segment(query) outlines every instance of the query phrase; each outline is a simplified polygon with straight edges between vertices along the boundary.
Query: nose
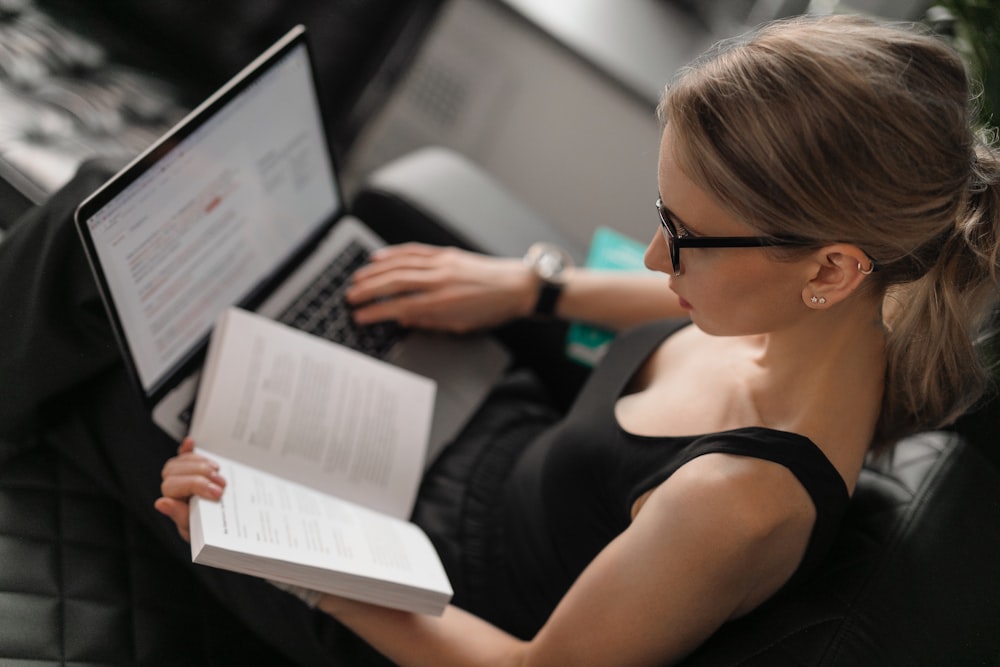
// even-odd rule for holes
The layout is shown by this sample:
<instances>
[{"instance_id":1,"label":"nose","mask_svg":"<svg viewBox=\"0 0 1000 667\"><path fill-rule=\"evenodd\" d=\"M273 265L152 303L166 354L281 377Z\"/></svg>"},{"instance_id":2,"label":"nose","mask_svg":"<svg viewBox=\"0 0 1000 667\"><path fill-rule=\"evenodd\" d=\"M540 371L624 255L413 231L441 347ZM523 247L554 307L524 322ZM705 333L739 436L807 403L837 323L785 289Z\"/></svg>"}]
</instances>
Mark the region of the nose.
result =
<instances>
[{"instance_id":1,"label":"nose","mask_svg":"<svg viewBox=\"0 0 1000 667\"><path fill-rule=\"evenodd\" d=\"M665 273L669 275L673 275L673 268L670 258L670 254L666 240L657 228L653 238L648 245L644 255L644 264L648 269Z\"/></svg>"}]
</instances>

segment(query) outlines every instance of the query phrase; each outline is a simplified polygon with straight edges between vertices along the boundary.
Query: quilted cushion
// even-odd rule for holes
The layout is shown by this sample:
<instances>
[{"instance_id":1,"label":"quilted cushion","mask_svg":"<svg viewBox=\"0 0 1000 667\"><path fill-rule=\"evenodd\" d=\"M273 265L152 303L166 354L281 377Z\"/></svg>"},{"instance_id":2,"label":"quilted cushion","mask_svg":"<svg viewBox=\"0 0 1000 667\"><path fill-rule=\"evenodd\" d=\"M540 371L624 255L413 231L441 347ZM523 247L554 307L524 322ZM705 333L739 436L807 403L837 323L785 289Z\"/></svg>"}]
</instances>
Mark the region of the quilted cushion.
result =
<instances>
[{"instance_id":1,"label":"quilted cushion","mask_svg":"<svg viewBox=\"0 0 1000 667\"><path fill-rule=\"evenodd\" d=\"M4 665L168 665L291 664L263 641L248 632L180 566L167 558L147 530L128 516L84 474L42 444L15 444L0 441L0 662Z\"/></svg>"}]
</instances>

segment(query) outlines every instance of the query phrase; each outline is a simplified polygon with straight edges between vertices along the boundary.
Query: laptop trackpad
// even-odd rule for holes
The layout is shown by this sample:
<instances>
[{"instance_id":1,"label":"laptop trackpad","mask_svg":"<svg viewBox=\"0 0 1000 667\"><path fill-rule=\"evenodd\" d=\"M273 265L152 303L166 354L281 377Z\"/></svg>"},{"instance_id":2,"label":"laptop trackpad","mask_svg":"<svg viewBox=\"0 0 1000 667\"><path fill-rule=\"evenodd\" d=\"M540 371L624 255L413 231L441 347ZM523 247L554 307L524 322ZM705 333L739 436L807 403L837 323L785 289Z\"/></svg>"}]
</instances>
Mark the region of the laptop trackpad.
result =
<instances>
[{"instance_id":1,"label":"laptop trackpad","mask_svg":"<svg viewBox=\"0 0 1000 667\"><path fill-rule=\"evenodd\" d=\"M455 336L417 332L410 333L392 359L392 363L437 381L437 391L426 465L434 461L442 449L453 440L501 377L510 362L510 353L499 343L486 335L471 335Z\"/></svg>"}]
</instances>

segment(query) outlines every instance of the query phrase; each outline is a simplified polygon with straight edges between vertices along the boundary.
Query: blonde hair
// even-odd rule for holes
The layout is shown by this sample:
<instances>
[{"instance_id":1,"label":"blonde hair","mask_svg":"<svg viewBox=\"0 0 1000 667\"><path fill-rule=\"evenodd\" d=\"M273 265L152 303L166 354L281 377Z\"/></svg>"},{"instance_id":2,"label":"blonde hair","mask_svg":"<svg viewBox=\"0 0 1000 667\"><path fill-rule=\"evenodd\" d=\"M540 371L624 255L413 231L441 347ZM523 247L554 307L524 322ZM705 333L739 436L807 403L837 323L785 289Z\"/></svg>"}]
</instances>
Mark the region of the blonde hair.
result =
<instances>
[{"instance_id":1,"label":"blonde hair","mask_svg":"<svg viewBox=\"0 0 1000 667\"><path fill-rule=\"evenodd\" d=\"M961 415L982 396L988 376L978 345L996 302L1000 216L1000 160L990 141L974 132L970 85L962 60L948 45L914 27L882 24L855 16L805 17L771 23L740 39L726 42L684 70L666 91L658 113L677 139L677 157L685 174L762 234L856 244L874 260L878 270L866 278L866 287L884 295L883 317L887 330L887 368L883 408L876 432L876 448L918 429L943 426Z\"/></svg>"}]
</instances>

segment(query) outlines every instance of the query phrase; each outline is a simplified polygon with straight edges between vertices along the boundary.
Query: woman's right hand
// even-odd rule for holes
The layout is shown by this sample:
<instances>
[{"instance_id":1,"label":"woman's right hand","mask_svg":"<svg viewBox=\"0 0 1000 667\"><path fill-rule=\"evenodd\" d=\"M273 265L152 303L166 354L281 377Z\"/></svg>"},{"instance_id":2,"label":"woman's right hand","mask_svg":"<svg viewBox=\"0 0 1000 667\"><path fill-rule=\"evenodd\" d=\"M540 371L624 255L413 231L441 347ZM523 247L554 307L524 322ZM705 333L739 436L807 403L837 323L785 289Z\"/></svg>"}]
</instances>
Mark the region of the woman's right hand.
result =
<instances>
[{"instance_id":1,"label":"woman's right hand","mask_svg":"<svg viewBox=\"0 0 1000 667\"><path fill-rule=\"evenodd\" d=\"M532 269L521 260L488 256L455 248L435 247L416 242L382 248L372 254L370 262L355 273L353 285L347 292L347 300L356 307L354 318L361 324L392 320L404 326L463 333L497 326L515 318L530 315L538 294L538 279Z\"/></svg>"},{"instance_id":2,"label":"woman's right hand","mask_svg":"<svg viewBox=\"0 0 1000 667\"><path fill-rule=\"evenodd\" d=\"M219 473L219 465L194 451L194 442L187 437L180 445L176 456L167 461L162 470L161 497L155 501L154 508L174 521L180 534L186 541L190 541L190 522L189 501L192 496L218 501L221 497L226 483Z\"/></svg>"}]
</instances>

